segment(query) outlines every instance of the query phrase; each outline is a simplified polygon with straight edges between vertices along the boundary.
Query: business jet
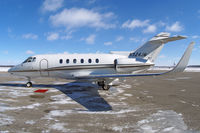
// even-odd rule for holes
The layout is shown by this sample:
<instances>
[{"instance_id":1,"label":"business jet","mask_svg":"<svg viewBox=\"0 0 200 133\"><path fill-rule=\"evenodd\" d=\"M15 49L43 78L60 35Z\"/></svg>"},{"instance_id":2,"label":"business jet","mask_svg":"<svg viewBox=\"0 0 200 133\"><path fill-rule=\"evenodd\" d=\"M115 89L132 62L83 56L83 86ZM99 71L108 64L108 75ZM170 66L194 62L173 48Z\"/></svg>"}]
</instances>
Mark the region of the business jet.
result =
<instances>
[{"instance_id":1,"label":"business jet","mask_svg":"<svg viewBox=\"0 0 200 133\"><path fill-rule=\"evenodd\" d=\"M145 70L149 69L150 67L154 66L154 62L156 58L165 44L169 42L187 38L184 36L174 36L170 37L170 33L162 32L155 36L140 47L134 51L126 52L113 51L108 54L52 54L38 55L32 56L28 58L22 63L9 69L8 72L14 75L22 76L27 78L28 82L26 84L27 87L31 87L32 85L31 79L39 77L49 77L78 80L85 82L94 82L96 83L105 90L109 90L110 86L114 85L115 81L121 78L127 77L150 76L156 76L173 73L183 72L187 65L195 42L190 43L184 54L177 65L171 70L167 72L157 73L145 73Z\"/></svg>"}]
</instances>

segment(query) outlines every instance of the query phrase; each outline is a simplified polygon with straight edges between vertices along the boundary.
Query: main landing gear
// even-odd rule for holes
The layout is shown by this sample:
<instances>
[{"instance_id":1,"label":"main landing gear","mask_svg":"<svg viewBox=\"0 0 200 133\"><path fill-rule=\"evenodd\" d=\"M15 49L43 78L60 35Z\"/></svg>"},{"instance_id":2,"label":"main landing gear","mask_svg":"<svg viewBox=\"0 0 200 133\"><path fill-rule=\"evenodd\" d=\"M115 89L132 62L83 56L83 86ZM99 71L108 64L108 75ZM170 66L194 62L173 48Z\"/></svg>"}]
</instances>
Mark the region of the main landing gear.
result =
<instances>
[{"instance_id":1,"label":"main landing gear","mask_svg":"<svg viewBox=\"0 0 200 133\"><path fill-rule=\"evenodd\" d=\"M31 86L32 88L32 83L30 78L28 76L28 82L26 83L26 87L30 88Z\"/></svg>"},{"instance_id":2,"label":"main landing gear","mask_svg":"<svg viewBox=\"0 0 200 133\"><path fill-rule=\"evenodd\" d=\"M105 81L100 81L98 82L97 82L99 86L101 86L103 90L109 90L111 86L106 84Z\"/></svg>"}]
</instances>

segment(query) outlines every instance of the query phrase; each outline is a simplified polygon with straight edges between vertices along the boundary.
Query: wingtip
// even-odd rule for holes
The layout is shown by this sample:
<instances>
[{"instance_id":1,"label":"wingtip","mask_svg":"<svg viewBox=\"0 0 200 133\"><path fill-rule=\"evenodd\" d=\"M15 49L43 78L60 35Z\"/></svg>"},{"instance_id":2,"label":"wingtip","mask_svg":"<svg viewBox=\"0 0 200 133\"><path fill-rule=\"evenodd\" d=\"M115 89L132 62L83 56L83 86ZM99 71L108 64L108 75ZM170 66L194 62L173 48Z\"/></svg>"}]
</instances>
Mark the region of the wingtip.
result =
<instances>
[{"instance_id":1,"label":"wingtip","mask_svg":"<svg viewBox=\"0 0 200 133\"><path fill-rule=\"evenodd\" d=\"M193 47L195 43L196 42L191 42L187 48L185 52L179 62L171 72L183 72L187 66L191 55L192 53Z\"/></svg>"}]
</instances>

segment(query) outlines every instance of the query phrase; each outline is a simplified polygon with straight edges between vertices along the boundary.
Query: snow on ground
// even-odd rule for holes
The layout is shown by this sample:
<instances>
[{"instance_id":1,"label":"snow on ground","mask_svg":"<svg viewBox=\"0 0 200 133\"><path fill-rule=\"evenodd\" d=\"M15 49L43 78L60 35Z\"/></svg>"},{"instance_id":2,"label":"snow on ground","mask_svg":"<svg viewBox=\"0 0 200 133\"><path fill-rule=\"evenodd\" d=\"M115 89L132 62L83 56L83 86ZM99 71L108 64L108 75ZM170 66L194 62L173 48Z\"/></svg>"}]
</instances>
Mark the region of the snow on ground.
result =
<instances>
[{"instance_id":1,"label":"snow on ground","mask_svg":"<svg viewBox=\"0 0 200 133\"><path fill-rule=\"evenodd\" d=\"M57 104L55 105L60 104L78 104L76 102L71 99L71 98L66 96L66 94L59 94L61 95L57 95L51 96L51 99L54 101L49 103L50 104Z\"/></svg>"},{"instance_id":2,"label":"snow on ground","mask_svg":"<svg viewBox=\"0 0 200 133\"><path fill-rule=\"evenodd\" d=\"M168 71L174 68L170 67L165 67L167 66L163 67L153 67L148 70L155 70L164 71ZM185 72L200 72L200 67L187 67L185 70Z\"/></svg>"},{"instance_id":3,"label":"snow on ground","mask_svg":"<svg viewBox=\"0 0 200 133\"><path fill-rule=\"evenodd\" d=\"M62 90L66 89L67 93L65 94L58 94L50 96L51 100L46 103L33 103L33 104L16 107L11 106L7 103L11 102L16 102L14 99L14 101L10 98L18 99L17 98L33 94L33 89L28 89L24 87L16 86L17 87L11 86L13 87L1 86L0 89L0 104L0 126L8 125L14 123L15 119L13 117L1 113L6 113L6 111L14 110L31 109L36 109L44 105L47 105L51 107L55 105L61 106L63 104L77 104L78 102L84 105L87 103L92 104L94 103L89 101L97 101L98 107L102 107L107 106L108 103L102 102L101 96L95 94L85 90L84 89L85 86L87 88L94 85L86 83L71 83L51 90ZM160 109L158 112L151 114L145 118L143 118L135 124L130 124L124 123L124 125L112 125L111 128L113 131L120 132L124 132L125 130L135 128L139 133L166 133L170 132L175 133L190 133L190 131L186 125L183 120L182 114L179 114L172 110L168 110L164 111ZM51 110L40 119L45 120L56 120L56 117L63 117L70 114L85 114L93 116L94 114L98 116L103 115L109 116L110 115L116 115L116 117L120 115L125 115L128 113L135 113L144 110L148 110L148 106L145 105L145 109L140 106L135 106L129 107L126 102L119 101L121 100L134 96L132 94L124 93L126 89L133 87L130 85L121 83L121 85L117 87L113 87L107 92L98 90L97 92L105 96L112 98L119 99L117 102L115 101L109 103L113 109L106 111L92 111L85 108L66 109L62 110L58 108L54 110ZM46 132L49 132L53 130L60 132L73 132L73 129L67 129L67 123L58 122L50 125ZM24 124L33 125L38 121L30 120L26 120ZM152 96L148 96L148 91L141 91L142 95L147 95L148 98L153 98ZM183 80L191 77L179 77L174 80ZM200 107L196 103L191 106ZM18 81L8 82L11 83L19 83ZM69 90L64 87L71 86ZM4 95L7 96L4 101ZM183 103L186 101L181 101L179 102ZM79 130L83 133L84 131Z\"/></svg>"},{"instance_id":4,"label":"snow on ground","mask_svg":"<svg viewBox=\"0 0 200 133\"><path fill-rule=\"evenodd\" d=\"M51 111L41 119L54 120L56 116L57 117L62 117L67 115L68 114L78 114L76 113L83 114L89 114L93 115L94 114L99 115L97 114L102 115L102 114L107 115L111 115L124 114L132 112L135 112L140 110L141 109L137 107L133 107L135 108L124 109L107 111L90 111L81 109L73 110L53 110Z\"/></svg>"},{"instance_id":5,"label":"snow on ground","mask_svg":"<svg viewBox=\"0 0 200 133\"><path fill-rule=\"evenodd\" d=\"M12 67L0 67L0 72L6 72Z\"/></svg>"},{"instance_id":6,"label":"snow on ground","mask_svg":"<svg viewBox=\"0 0 200 133\"><path fill-rule=\"evenodd\" d=\"M185 72L200 72L200 68L199 67L193 68L189 68L191 67L187 68L186 68Z\"/></svg>"},{"instance_id":7,"label":"snow on ground","mask_svg":"<svg viewBox=\"0 0 200 133\"><path fill-rule=\"evenodd\" d=\"M172 110L159 110L155 113L151 114L145 118L141 120L139 120L136 124L126 123L117 125L117 124L112 125L110 128L114 131L122 133L127 131L127 129L134 129L134 132L141 133L197 133L197 132L190 130L184 122L182 115L183 114L179 114Z\"/></svg>"},{"instance_id":8,"label":"snow on ground","mask_svg":"<svg viewBox=\"0 0 200 133\"><path fill-rule=\"evenodd\" d=\"M24 87L19 87L15 86L17 87L13 87L9 89L8 87L0 87L0 92L2 97L5 96L12 98L16 98L29 95L33 94L34 89L32 88L28 89Z\"/></svg>"},{"instance_id":9,"label":"snow on ground","mask_svg":"<svg viewBox=\"0 0 200 133\"><path fill-rule=\"evenodd\" d=\"M59 131L66 133L66 132L70 132L70 129L66 129L64 126L68 125L65 123L56 123L52 125L51 124L50 129L51 129Z\"/></svg>"},{"instance_id":10,"label":"snow on ground","mask_svg":"<svg viewBox=\"0 0 200 133\"><path fill-rule=\"evenodd\" d=\"M13 117L5 115L6 114L1 114L0 112L0 126L12 124L15 120Z\"/></svg>"},{"instance_id":11,"label":"snow on ground","mask_svg":"<svg viewBox=\"0 0 200 133\"><path fill-rule=\"evenodd\" d=\"M175 81L180 80L184 80L191 79L191 77L176 77L172 78L167 78L163 80Z\"/></svg>"},{"instance_id":12,"label":"snow on ground","mask_svg":"<svg viewBox=\"0 0 200 133\"><path fill-rule=\"evenodd\" d=\"M14 107L9 107L11 106L4 104L6 105L0 105L0 112L3 112L11 110L16 110L29 109L36 109L36 107L38 107L42 105L43 104L37 103L33 103L35 104L32 104L24 106Z\"/></svg>"},{"instance_id":13,"label":"snow on ground","mask_svg":"<svg viewBox=\"0 0 200 133\"><path fill-rule=\"evenodd\" d=\"M36 123L34 120L28 120L24 123L27 124L32 125Z\"/></svg>"},{"instance_id":14,"label":"snow on ground","mask_svg":"<svg viewBox=\"0 0 200 133\"><path fill-rule=\"evenodd\" d=\"M160 110L156 113L152 114L146 118L137 122L138 130L139 132L144 133L190 133L190 131L187 126L184 122L183 119L182 114L178 114L172 110L168 110L164 111Z\"/></svg>"}]
</instances>

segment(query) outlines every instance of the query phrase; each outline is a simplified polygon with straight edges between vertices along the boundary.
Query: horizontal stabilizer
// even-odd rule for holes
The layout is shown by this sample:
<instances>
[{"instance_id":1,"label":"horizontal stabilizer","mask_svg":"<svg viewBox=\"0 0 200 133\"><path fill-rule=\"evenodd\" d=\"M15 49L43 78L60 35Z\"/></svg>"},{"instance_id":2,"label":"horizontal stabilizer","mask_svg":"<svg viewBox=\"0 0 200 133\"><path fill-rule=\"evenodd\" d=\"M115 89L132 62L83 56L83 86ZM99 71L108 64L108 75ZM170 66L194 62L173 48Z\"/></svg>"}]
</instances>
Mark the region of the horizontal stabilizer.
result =
<instances>
[{"instance_id":1,"label":"horizontal stabilizer","mask_svg":"<svg viewBox=\"0 0 200 133\"><path fill-rule=\"evenodd\" d=\"M166 33L164 35L164 33L160 35L158 35L154 37L150 40L149 39L149 43L153 44L157 44L161 43L164 44L169 42L183 39L188 38L186 36L182 36L178 35L179 36L174 36L170 37L165 35Z\"/></svg>"}]
</instances>

